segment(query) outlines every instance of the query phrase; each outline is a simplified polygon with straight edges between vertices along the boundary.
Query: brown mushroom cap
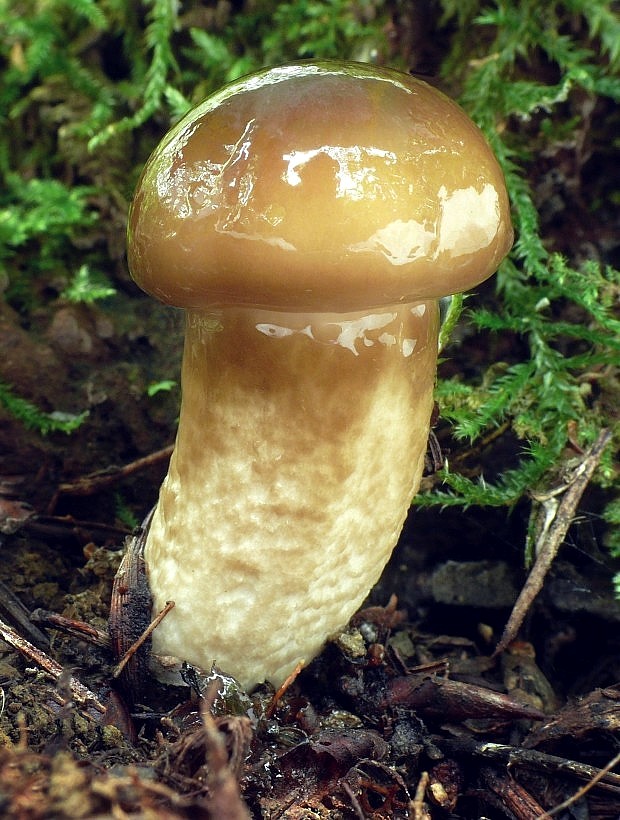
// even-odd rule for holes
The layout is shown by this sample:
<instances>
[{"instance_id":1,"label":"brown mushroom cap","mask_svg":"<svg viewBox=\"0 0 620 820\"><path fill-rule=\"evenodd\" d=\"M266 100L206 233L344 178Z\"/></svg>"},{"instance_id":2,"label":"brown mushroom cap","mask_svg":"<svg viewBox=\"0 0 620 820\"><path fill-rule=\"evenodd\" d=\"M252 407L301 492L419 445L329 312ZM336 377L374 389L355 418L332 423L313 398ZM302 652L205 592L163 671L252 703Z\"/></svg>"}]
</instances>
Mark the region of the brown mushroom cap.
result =
<instances>
[{"instance_id":1,"label":"brown mushroom cap","mask_svg":"<svg viewBox=\"0 0 620 820\"><path fill-rule=\"evenodd\" d=\"M173 129L149 159L139 184L129 218L129 268L139 286L159 299L178 306L203 309L235 304L294 311L353 311L442 296L471 288L493 273L513 242L509 208L502 172L481 132L455 103L425 83L402 73L358 64L324 63L286 66L261 72L233 83L195 108Z\"/></svg>"}]
</instances>

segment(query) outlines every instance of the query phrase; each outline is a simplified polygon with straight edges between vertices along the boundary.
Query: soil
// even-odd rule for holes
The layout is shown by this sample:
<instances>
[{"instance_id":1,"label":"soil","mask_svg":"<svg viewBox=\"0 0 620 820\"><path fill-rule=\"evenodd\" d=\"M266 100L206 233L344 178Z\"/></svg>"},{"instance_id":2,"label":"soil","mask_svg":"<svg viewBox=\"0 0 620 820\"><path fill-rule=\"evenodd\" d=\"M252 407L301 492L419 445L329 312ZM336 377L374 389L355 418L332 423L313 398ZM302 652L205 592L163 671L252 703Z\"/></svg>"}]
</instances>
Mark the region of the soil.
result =
<instances>
[{"instance_id":1,"label":"soil","mask_svg":"<svg viewBox=\"0 0 620 820\"><path fill-rule=\"evenodd\" d=\"M146 387L164 374L177 374L182 342L181 318L127 289L105 304L85 308L50 302L35 326L23 327L17 312L0 302L1 378L40 407L74 414L88 408L88 419L76 433L39 436L5 413L0 418L1 529L0 578L3 622L12 629L0 644L0 813L8 817L285 817L289 818L486 817L536 817L590 783L591 789L575 803L591 818L620 817L620 775L611 773L591 784L616 753L620 718L620 606L613 596L610 567L596 515L604 499L590 489L541 593L530 608L519 636L498 656L493 651L525 579L522 556L528 505L511 511L412 512L392 560L363 611L277 699L267 686L247 696L223 676L188 670L185 687L167 688L151 677L132 692L113 676L116 659L106 638L112 586L126 538L155 500L173 439L178 397L176 389L147 396ZM436 431L443 449L453 445L441 423Z\"/></svg>"}]
</instances>

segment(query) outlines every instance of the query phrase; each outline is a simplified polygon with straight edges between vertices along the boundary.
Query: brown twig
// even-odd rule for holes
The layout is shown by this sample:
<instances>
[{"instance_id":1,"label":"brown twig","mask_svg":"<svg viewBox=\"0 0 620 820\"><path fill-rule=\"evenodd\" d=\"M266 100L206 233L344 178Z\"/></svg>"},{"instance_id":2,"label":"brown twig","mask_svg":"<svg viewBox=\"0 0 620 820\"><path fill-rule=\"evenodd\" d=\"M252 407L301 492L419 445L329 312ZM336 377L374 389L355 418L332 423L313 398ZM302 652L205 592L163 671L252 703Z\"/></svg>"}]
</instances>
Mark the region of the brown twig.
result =
<instances>
[{"instance_id":1,"label":"brown twig","mask_svg":"<svg viewBox=\"0 0 620 820\"><path fill-rule=\"evenodd\" d=\"M21 636L7 624L0 620L0 636L28 659L33 662L54 678L57 683L61 683L66 676L66 672L61 665ZM100 713L105 714L106 708L91 691L73 676L69 676L67 682L72 699L84 706L92 706ZM63 703L65 703L65 698L60 698Z\"/></svg>"},{"instance_id":2,"label":"brown twig","mask_svg":"<svg viewBox=\"0 0 620 820\"><path fill-rule=\"evenodd\" d=\"M39 608L33 611L30 616L33 623L45 625L45 626L62 632L78 639L83 640L90 644L106 648L110 647L110 638L108 633L94 627L87 623L63 616L57 613L47 611Z\"/></svg>"},{"instance_id":3,"label":"brown twig","mask_svg":"<svg viewBox=\"0 0 620 820\"><path fill-rule=\"evenodd\" d=\"M60 497L64 495L83 496L88 496L114 485L119 481L169 458L173 450L173 444L165 448L133 461L121 467L113 467L83 476L71 482L63 482L58 487L48 506L48 515L54 511Z\"/></svg>"},{"instance_id":4,"label":"brown twig","mask_svg":"<svg viewBox=\"0 0 620 820\"><path fill-rule=\"evenodd\" d=\"M611 432L603 428L592 446L562 484L546 493L532 493L532 499L541 505L538 518L540 525L536 540L536 560L525 584L515 604L493 655L501 653L516 636L533 601L542 588L546 576L573 520L577 506L601 458L603 452L611 437Z\"/></svg>"},{"instance_id":5,"label":"brown twig","mask_svg":"<svg viewBox=\"0 0 620 820\"><path fill-rule=\"evenodd\" d=\"M414 796L410 802L409 809L411 813L412 820L428 820L429 816L429 812L425 802L425 798L426 790L429 784L430 777L427 771L423 771L420 775Z\"/></svg>"},{"instance_id":6,"label":"brown twig","mask_svg":"<svg viewBox=\"0 0 620 820\"><path fill-rule=\"evenodd\" d=\"M482 777L488 788L500 799L502 804L509 810L510 816L520 820L536 820L544 810L540 805L525 788L511 777L506 775L500 775L493 769L485 767L481 772Z\"/></svg>"},{"instance_id":7,"label":"brown twig","mask_svg":"<svg viewBox=\"0 0 620 820\"><path fill-rule=\"evenodd\" d=\"M464 720L474 718L497 718L509 720L517 718L527 718L540 721L546 716L540 710L515 700L509 696L484 687L440 677L430 674L411 674L392 679L385 687L380 703L384 707L406 706L419 712L425 719L438 718L442 720Z\"/></svg>"},{"instance_id":8,"label":"brown twig","mask_svg":"<svg viewBox=\"0 0 620 820\"><path fill-rule=\"evenodd\" d=\"M265 712L265 717L269 719L274 715L280 700L284 694L298 676L303 668L304 664L304 661L300 661L274 694Z\"/></svg>"},{"instance_id":9,"label":"brown twig","mask_svg":"<svg viewBox=\"0 0 620 820\"><path fill-rule=\"evenodd\" d=\"M31 622L32 615L17 596L4 583L0 582L0 616L5 618L19 628L21 632L27 635L31 641L41 646L49 647L49 638Z\"/></svg>"},{"instance_id":10,"label":"brown twig","mask_svg":"<svg viewBox=\"0 0 620 820\"><path fill-rule=\"evenodd\" d=\"M156 615L142 634L127 650L114 669L112 675L114 679L120 677L126 665L151 635L154 630L161 622L166 615L175 607L175 601L168 601L160 612Z\"/></svg>"},{"instance_id":11,"label":"brown twig","mask_svg":"<svg viewBox=\"0 0 620 820\"><path fill-rule=\"evenodd\" d=\"M78 543L82 545L93 541L99 544L107 543L112 550L116 543L119 547L130 532L129 528L116 526L94 521L80 520L70 516L34 515L24 522L21 529L26 532L39 538L52 539L60 539L67 544L69 536L73 536Z\"/></svg>"},{"instance_id":12,"label":"brown twig","mask_svg":"<svg viewBox=\"0 0 620 820\"><path fill-rule=\"evenodd\" d=\"M340 784L343 790L347 796L349 800L354 813L358 820L366 820L366 817L361 807L359 802L352 789L346 781L344 781Z\"/></svg>"},{"instance_id":13,"label":"brown twig","mask_svg":"<svg viewBox=\"0 0 620 820\"><path fill-rule=\"evenodd\" d=\"M558 756L519 747L489 742L478 742L465 737L457 738L445 738L433 735L433 741L445 754L479 757L513 767L522 767L530 770L573 777L590 782L597 787L620 796L620 775L607 770L607 766L604 771L583 763Z\"/></svg>"},{"instance_id":14,"label":"brown twig","mask_svg":"<svg viewBox=\"0 0 620 820\"><path fill-rule=\"evenodd\" d=\"M536 820L546 820L558 814L575 803L583 797L607 775L616 766L620 763L620 753L618 753L608 764L597 772L585 785L580 788L570 797L550 810L539 815Z\"/></svg>"}]
</instances>

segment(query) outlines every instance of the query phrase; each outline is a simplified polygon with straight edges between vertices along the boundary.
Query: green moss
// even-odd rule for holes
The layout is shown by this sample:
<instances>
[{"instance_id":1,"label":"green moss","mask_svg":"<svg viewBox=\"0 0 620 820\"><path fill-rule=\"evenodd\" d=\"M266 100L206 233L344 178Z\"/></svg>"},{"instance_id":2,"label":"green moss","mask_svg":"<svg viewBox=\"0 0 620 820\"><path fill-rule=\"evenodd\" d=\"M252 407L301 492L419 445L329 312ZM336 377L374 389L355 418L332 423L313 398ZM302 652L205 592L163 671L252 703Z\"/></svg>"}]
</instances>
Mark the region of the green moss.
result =
<instances>
[{"instance_id":1,"label":"green moss","mask_svg":"<svg viewBox=\"0 0 620 820\"><path fill-rule=\"evenodd\" d=\"M588 447L602 426L612 428L617 450L620 274L609 266L596 228L618 229L611 215L620 198L613 175L601 171L617 151L620 45L620 20L607 0L570 0L564 3L529 0L440 0L435 20L422 19L414 3L406 14L413 44L409 52L386 40L386 22L397 31L405 4L327 0L245 3L233 14L230 4L177 4L164 0L79 1L0 0L0 54L5 68L0 79L0 267L0 281L8 281L7 295L23 313L74 284L75 271L100 271L114 288L122 259L122 228L129 200L142 165L162 134L190 108L222 85L259 68L302 58L368 59L415 69L425 46L439 67L443 88L456 97L485 133L504 169L511 200L517 243L496 277L496 291L482 302L469 298L467 318L485 339L510 338L504 361L478 359L476 372L439 381L437 397L459 447L498 436L511 451L511 462L496 480L486 479L483 459L474 477L447 466L434 490L416 499L420 505L494 505L512 507L534 487L548 487L562 467L567 447ZM555 220L543 217L548 202L539 182L552 168L571 177L557 193L566 210L575 209L593 253L575 255L576 242L560 241L572 224L567 212ZM45 432L52 422L0 385L0 401ZM611 494L618 483L613 446L609 446L595 477ZM599 165L595 175L583 171L592 156ZM459 350L447 346L442 355L458 358Z\"/></svg>"}]
</instances>

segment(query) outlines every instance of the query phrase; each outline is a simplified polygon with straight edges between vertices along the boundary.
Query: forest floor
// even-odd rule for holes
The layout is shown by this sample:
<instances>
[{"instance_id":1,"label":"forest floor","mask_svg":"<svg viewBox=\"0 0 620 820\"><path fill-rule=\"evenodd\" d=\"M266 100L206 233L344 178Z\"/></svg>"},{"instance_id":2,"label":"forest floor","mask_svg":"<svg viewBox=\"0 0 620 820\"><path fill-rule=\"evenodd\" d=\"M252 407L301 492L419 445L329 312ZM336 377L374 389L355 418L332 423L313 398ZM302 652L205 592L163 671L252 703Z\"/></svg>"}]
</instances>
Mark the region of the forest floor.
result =
<instances>
[{"instance_id":1,"label":"forest floor","mask_svg":"<svg viewBox=\"0 0 620 820\"><path fill-rule=\"evenodd\" d=\"M281 694L264 687L247 696L218 675L188 671L186 687L167 688L153 680L141 680L138 692L122 688L107 631L113 578L134 519L146 513L155 500L173 439L177 394L163 391L149 398L145 390L159 372L177 374L182 341L180 316L141 299L129 283L107 306L75 307L53 300L29 328L9 306L0 302L0 377L32 401L68 412L89 408L89 418L75 434L39 436L4 413L0 419L0 603L3 639L0 643L0 815L19 818L127 817L302 818L534 818L572 798L574 802L553 816L597 820L620 817L620 774L604 771L617 754L620 725L620 604L615 600L597 515L603 500L590 488L539 596L530 605L519 637L498 654L494 651L526 576L522 556L529 505L511 511L412 511L395 554L364 610ZM478 356L475 344L465 336L448 368ZM449 429L437 428L439 447L450 451Z\"/></svg>"}]
</instances>

